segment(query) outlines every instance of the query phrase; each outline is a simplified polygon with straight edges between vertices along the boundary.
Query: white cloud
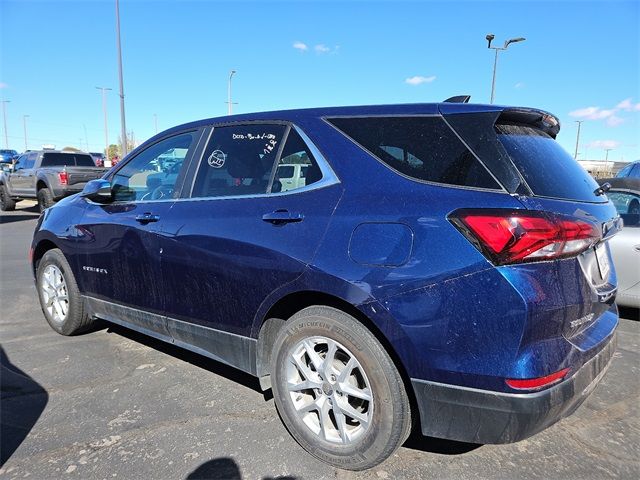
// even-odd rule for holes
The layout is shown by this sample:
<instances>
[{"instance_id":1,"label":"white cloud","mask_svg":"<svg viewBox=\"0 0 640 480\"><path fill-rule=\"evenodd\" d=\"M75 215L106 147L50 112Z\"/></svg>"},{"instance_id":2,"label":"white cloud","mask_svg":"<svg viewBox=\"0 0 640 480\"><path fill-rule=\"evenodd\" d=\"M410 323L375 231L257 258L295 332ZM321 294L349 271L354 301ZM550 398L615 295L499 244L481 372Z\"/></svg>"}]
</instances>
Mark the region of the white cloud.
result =
<instances>
[{"instance_id":1,"label":"white cloud","mask_svg":"<svg viewBox=\"0 0 640 480\"><path fill-rule=\"evenodd\" d=\"M599 107L586 107L586 108L575 110L569 113L570 116L578 118L582 118L592 120L603 119L609 117L615 113L617 109L602 109Z\"/></svg>"},{"instance_id":2,"label":"white cloud","mask_svg":"<svg viewBox=\"0 0 640 480\"><path fill-rule=\"evenodd\" d=\"M633 98L628 98L618 103L616 106L617 109L622 109L628 111L632 109L633 108L632 99Z\"/></svg>"},{"instance_id":3,"label":"white cloud","mask_svg":"<svg viewBox=\"0 0 640 480\"><path fill-rule=\"evenodd\" d=\"M514 86L514 88L519 89L524 88L525 84L524 82L517 82Z\"/></svg>"},{"instance_id":4,"label":"white cloud","mask_svg":"<svg viewBox=\"0 0 640 480\"><path fill-rule=\"evenodd\" d=\"M429 83L433 82L436 78L436 75L426 77L424 76L413 76L405 79L405 83L412 85L419 85L425 83Z\"/></svg>"},{"instance_id":5,"label":"white cloud","mask_svg":"<svg viewBox=\"0 0 640 480\"><path fill-rule=\"evenodd\" d=\"M597 140L591 142L586 145L587 148L592 149L614 149L620 146L622 144L618 141L612 140Z\"/></svg>"},{"instance_id":6,"label":"white cloud","mask_svg":"<svg viewBox=\"0 0 640 480\"><path fill-rule=\"evenodd\" d=\"M8 88L8 84L3 82L0 82L0 89L3 89Z\"/></svg>"},{"instance_id":7,"label":"white cloud","mask_svg":"<svg viewBox=\"0 0 640 480\"><path fill-rule=\"evenodd\" d=\"M609 126L614 127L624 123L624 119L616 115L612 115L606 119L606 124Z\"/></svg>"},{"instance_id":8,"label":"white cloud","mask_svg":"<svg viewBox=\"0 0 640 480\"><path fill-rule=\"evenodd\" d=\"M293 43L293 48L298 50L301 51L306 51L308 50L308 46L304 43L300 41L297 41Z\"/></svg>"},{"instance_id":9,"label":"white cloud","mask_svg":"<svg viewBox=\"0 0 640 480\"><path fill-rule=\"evenodd\" d=\"M331 50L330 48L323 44L319 44L314 47L315 52L319 54L329 53Z\"/></svg>"},{"instance_id":10,"label":"white cloud","mask_svg":"<svg viewBox=\"0 0 640 480\"><path fill-rule=\"evenodd\" d=\"M622 112L640 111L640 103L636 103L634 104L631 97L629 97L619 102L615 107L607 109L600 108L599 106L591 106L569 112L570 116L587 120L604 120L607 125L611 127L615 127L625 122L625 119L617 115L617 113Z\"/></svg>"}]
</instances>

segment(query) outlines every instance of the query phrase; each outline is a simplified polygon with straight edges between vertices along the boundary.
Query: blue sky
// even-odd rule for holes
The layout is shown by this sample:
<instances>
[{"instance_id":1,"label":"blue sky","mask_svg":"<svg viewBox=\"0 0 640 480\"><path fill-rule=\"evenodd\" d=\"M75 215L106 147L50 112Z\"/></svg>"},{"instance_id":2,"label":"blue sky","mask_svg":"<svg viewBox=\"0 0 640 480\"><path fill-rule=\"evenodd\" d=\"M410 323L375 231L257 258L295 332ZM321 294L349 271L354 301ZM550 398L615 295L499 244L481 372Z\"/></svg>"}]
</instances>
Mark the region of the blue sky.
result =
<instances>
[{"instance_id":1,"label":"blue sky","mask_svg":"<svg viewBox=\"0 0 640 480\"><path fill-rule=\"evenodd\" d=\"M458 94L470 94L473 102L489 102L494 51L486 49L485 34L494 33L498 45L508 38L523 36L528 40L500 53L495 103L539 107L558 114L564 127L557 139L573 154L577 120L583 120L579 158L601 159L610 147L609 159L640 159L640 2L636 1L386 2L347 1L339 2L290 1L286 2L148 1L120 0L127 126L140 142L154 134L154 113L160 130L195 119L225 115L228 71L238 70L233 80L234 113L327 105L433 102ZM24 150L23 115L27 115L29 149L45 144L84 146L87 139L90 150L103 150L104 140L101 98L96 86L113 87L108 97L109 137L113 143L120 132L114 1L60 1L0 0L0 96L6 99L9 147ZM0 143L4 147L4 128Z\"/></svg>"}]
</instances>

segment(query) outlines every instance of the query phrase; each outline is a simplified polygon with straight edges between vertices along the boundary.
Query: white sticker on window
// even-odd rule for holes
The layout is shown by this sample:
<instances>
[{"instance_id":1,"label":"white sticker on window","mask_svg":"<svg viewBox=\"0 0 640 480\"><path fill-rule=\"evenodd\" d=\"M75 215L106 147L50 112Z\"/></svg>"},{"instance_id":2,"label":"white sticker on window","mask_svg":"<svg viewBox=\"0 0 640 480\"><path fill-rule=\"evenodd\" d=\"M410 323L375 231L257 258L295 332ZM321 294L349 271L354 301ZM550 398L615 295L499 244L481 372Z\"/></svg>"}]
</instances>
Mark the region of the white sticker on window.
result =
<instances>
[{"instance_id":1,"label":"white sticker on window","mask_svg":"<svg viewBox=\"0 0 640 480\"><path fill-rule=\"evenodd\" d=\"M226 155L223 151L219 150L214 150L211 154L208 159L208 163L211 167L216 168L221 168L224 166L226 159Z\"/></svg>"}]
</instances>

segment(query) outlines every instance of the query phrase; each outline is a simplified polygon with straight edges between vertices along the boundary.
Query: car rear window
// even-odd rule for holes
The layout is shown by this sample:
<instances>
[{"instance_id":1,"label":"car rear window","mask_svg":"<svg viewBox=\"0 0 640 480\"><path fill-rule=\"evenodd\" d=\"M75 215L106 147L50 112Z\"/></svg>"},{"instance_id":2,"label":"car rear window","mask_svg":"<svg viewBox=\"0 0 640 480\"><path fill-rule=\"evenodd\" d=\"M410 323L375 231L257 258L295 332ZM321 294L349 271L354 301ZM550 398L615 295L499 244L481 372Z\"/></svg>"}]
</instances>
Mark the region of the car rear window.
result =
<instances>
[{"instance_id":1,"label":"car rear window","mask_svg":"<svg viewBox=\"0 0 640 480\"><path fill-rule=\"evenodd\" d=\"M95 164L91 156L87 154L59 153L44 153L41 165L42 167L59 166L71 166L94 167Z\"/></svg>"},{"instance_id":2,"label":"car rear window","mask_svg":"<svg viewBox=\"0 0 640 480\"><path fill-rule=\"evenodd\" d=\"M493 189L501 189L497 182L440 117L343 117L326 119L327 121L394 170L404 175L417 180L460 186Z\"/></svg>"},{"instance_id":3,"label":"car rear window","mask_svg":"<svg viewBox=\"0 0 640 480\"><path fill-rule=\"evenodd\" d=\"M594 193L599 187L597 183L552 137L538 129L523 125L498 124L495 126L498 139L530 188L534 195L562 199L592 202L606 202L606 196L598 196Z\"/></svg>"}]
</instances>

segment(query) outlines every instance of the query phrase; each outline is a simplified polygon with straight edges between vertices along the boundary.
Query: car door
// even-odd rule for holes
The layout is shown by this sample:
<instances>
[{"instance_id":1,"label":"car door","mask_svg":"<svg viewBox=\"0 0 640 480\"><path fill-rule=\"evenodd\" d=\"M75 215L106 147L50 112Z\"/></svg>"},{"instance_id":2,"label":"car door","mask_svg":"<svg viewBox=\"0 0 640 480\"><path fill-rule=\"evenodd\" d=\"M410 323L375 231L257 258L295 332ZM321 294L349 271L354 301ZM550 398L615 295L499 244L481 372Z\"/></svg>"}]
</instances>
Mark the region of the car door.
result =
<instances>
[{"instance_id":1,"label":"car door","mask_svg":"<svg viewBox=\"0 0 640 480\"><path fill-rule=\"evenodd\" d=\"M10 178L11 190L13 194L25 195L28 194L35 194L33 182L33 168L37 154L36 152L32 152L32 153L21 155L17 160Z\"/></svg>"},{"instance_id":2,"label":"car door","mask_svg":"<svg viewBox=\"0 0 640 480\"><path fill-rule=\"evenodd\" d=\"M201 130L192 130L172 135L155 142L127 161L111 175L112 201L104 204L87 201L86 211L78 228L83 236L80 271L82 288L96 314L113 321L125 320L147 330L165 332L163 319L165 290L160 268L160 250L157 233L179 193L186 168L201 134ZM166 167L158 158L170 151L177 161Z\"/></svg>"},{"instance_id":3,"label":"car door","mask_svg":"<svg viewBox=\"0 0 640 480\"><path fill-rule=\"evenodd\" d=\"M248 370L245 338L250 336L253 318L261 303L274 291L297 278L312 259L340 196L341 186L328 165L314 147L310 147L296 129L280 124L250 124L214 128L194 177L191 195L175 202L168 219L161 227L162 275L167 283L168 296L166 305L167 325L176 341L187 343L237 367ZM304 162L309 168L306 175L307 185L289 189L284 188L276 175L278 158L281 164Z\"/></svg>"}]
</instances>

